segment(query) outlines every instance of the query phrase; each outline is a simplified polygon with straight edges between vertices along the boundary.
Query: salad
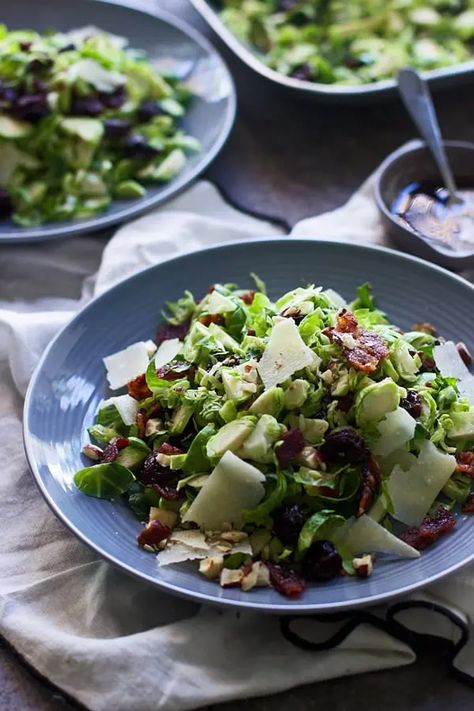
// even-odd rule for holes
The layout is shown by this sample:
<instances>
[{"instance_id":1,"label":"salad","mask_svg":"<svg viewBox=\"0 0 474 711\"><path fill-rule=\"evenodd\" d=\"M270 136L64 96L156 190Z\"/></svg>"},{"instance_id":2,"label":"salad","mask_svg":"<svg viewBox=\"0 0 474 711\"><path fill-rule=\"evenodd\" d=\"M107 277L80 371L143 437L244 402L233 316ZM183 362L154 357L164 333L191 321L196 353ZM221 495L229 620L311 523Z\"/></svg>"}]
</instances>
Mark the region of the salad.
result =
<instances>
[{"instance_id":1,"label":"salad","mask_svg":"<svg viewBox=\"0 0 474 711\"><path fill-rule=\"evenodd\" d=\"M412 559L456 526L459 505L464 513L473 513L474 439L474 379L465 364L471 358L465 346L444 341L429 323L416 324L410 332L402 332L376 307L368 283L358 288L356 299L349 304L333 290L312 286L296 288L271 302L260 279L255 276L255 289L239 289L235 284L213 285L198 302L188 291L176 303L168 303L155 341L140 341L104 359L109 385L117 393L102 402L83 453L93 462L75 474L75 485L86 494L107 499L122 497L143 525L137 544L157 556L159 566L199 559L199 572L225 586L240 586L243 591L267 584L289 597L301 594L307 581L321 583L343 575L365 577L371 574L376 554Z\"/></svg>"},{"instance_id":2,"label":"salad","mask_svg":"<svg viewBox=\"0 0 474 711\"><path fill-rule=\"evenodd\" d=\"M180 124L190 98L190 91L176 78L159 74L144 53L127 47L127 40L88 26L66 33L58 32L42 35L30 30L10 31L0 24L0 217L11 217L19 226L30 226L63 220L88 218L105 210L114 199L136 199L144 196L148 185L167 182L183 169L186 161L185 152L200 150L199 141L181 131Z\"/></svg>"},{"instance_id":3,"label":"salad","mask_svg":"<svg viewBox=\"0 0 474 711\"><path fill-rule=\"evenodd\" d=\"M263 56L263 60L274 70L297 79L328 84L363 84L393 77L398 70L408 65L423 70L447 67L471 59L474 34L474 4L472 0L437 0L427 3L422 0L359 0L351 2L335 0L220 0L221 19L235 35Z\"/></svg>"}]
</instances>

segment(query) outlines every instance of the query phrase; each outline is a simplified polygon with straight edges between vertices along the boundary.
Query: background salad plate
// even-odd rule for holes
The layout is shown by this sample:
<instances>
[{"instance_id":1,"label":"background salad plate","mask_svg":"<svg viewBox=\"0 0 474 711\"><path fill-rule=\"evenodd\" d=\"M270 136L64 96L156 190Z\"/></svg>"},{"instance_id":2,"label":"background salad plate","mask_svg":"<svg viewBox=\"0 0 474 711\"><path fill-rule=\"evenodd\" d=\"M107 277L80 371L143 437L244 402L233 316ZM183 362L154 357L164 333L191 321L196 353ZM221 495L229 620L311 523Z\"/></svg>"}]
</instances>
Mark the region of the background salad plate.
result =
<instances>
[{"instance_id":1,"label":"background salad plate","mask_svg":"<svg viewBox=\"0 0 474 711\"><path fill-rule=\"evenodd\" d=\"M95 0L76 0L72 3L56 0L35 4L35 11L31 13L31 1L17 0L2 7L1 21L10 29L32 29L41 32L51 28L58 31L67 31L93 24L102 30L128 38L130 47L146 51L150 60L157 70L175 74L195 93L183 119L183 130L198 139L201 145L201 151L188 156L185 167L174 179L162 186L151 186L144 197L132 200L115 200L105 212L100 215L78 221L58 222L30 228L19 227L9 220L0 220L0 243L28 242L75 235L105 228L130 219L158 205L181 191L201 173L217 155L227 139L235 118L236 98L232 78L223 61L207 40L179 20L159 11L152 15L126 6Z\"/></svg>"},{"instance_id":2,"label":"background salad plate","mask_svg":"<svg viewBox=\"0 0 474 711\"><path fill-rule=\"evenodd\" d=\"M213 247L156 265L127 279L91 302L61 331L47 349L31 381L25 402L24 433L27 458L38 486L54 513L83 541L109 561L140 578L170 592L204 602L277 613L296 613L333 611L378 603L411 591L447 575L474 559L474 517L462 516L455 530L414 560L378 560L371 578L361 580L341 577L326 584L310 585L299 599L286 599L270 588L260 588L246 594L235 588L224 589L198 575L195 562L158 568L156 556L136 546L136 536L142 526L125 504L97 499L83 495L73 484L74 473L86 464L81 451L101 399L106 395L106 381L102 358L138 340L153 339L163 303L179 298L186 287L198 297L205 292L209 284L231 282L251 287L250 272L256 272L266 283L271 299L297 286L314 283L333 288L350 300L357 285L370 280L379 306L386 312L391 322L408 329L413 322L432 321L445 338L464 341L469 349L474 347L471 319L474 287L463 279L419 259L387 249L321 241L277 238Z\"/></svg>"}]
</instances>

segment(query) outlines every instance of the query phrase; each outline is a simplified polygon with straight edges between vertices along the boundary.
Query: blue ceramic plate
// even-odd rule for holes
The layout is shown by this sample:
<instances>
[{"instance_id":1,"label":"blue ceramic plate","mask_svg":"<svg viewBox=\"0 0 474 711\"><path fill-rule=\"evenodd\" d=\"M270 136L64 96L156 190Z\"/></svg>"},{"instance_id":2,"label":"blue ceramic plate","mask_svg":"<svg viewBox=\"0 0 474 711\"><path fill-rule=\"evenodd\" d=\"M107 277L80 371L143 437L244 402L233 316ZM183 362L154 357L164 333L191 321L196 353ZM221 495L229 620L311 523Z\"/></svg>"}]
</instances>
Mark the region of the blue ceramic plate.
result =
<instances>
[{"instance_id":1,"label":"blue ceramic plate","mask_svg":"<svg viewBox=\"0 0 474 711\"><path fill-rule=\"evenodd\" d=\"M135 544L140 524L124 505L87 497L74 488L73 479L75 471L84 466L81 450L99 402L106 393L106 380L101 358L137 340L153 338L163 301L177 299L186 287L199 296L214 282L233 282L250 286L249 272L254 271L266 281L270 296L274 297L294 287L312 282L336 289L349 300L356 286L368 280L373 284L379 305L395 323L406 329L414 322L433 321L445 337L464 341L471 350L474 346L471 317L474 300L474 288L464 280L426 262L386 249L327 242L280 238L221 246L177 258L151 268L121 283L88 305L51 343L32 379L25 403L24 427L26 452L32 470L42 493L53 510L78 537L107 559L124 569L171 592L202 601L274 612L292 612L327 611L376 603L425 585L457 569L474 558L474 518L460 521L456 530L413 561L378 560L372 576L367 581L343 578L307 589L300 600L287 600L271 589L259 589L246 594L236 589L223 589L198 574L196 565L188 564L159 568L154 555L145 552Z\"/></svg>"},{"instance_id":2,"label":"blue ceramic plate","mask_svg":"<svg viewBox=\"0 0 474 711\"><path fill-rule=\"evenodd\" d=\"M183 121L184 130L200 140L202 148L201 152L189 156L186 166L178 176L163 186L150 187L144 197L136 200L114 201L104 213L86 220L51 223L33 228L21 228L9 220L0 220L0 243L20 243L72 236L102 229L127 220L155 207L178 193L197 177L217 155L227 139L235 117L236 97L232 79L223 61L210 44L201 35L178 20L157 10L153 15L124 6L95 0L76 0L69 2L62 0L51 0L35 3L33 13L31 0L16 0L2 5L1 20L10 29L32 29L43 31L49 28L66 31L92 24L104 30L128 38L131 47L145 50L156 65L183 79L195 94Z\"/></svg>"}]
</instances>

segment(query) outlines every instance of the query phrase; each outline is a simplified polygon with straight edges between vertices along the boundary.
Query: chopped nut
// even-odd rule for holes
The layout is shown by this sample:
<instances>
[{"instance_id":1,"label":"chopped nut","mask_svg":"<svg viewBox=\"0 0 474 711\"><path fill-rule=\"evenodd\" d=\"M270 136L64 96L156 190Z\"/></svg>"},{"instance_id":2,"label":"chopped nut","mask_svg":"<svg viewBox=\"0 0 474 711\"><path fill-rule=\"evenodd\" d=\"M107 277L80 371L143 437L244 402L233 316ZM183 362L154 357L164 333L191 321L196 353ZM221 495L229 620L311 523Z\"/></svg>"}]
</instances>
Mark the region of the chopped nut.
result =
<instances>
[{"instance_id":1,"label":"chopped nut","mask_svg":"<svg viewBox=\"0 0 474 711\"><path fill-rule=\"evenodd\" d=\"M328 369L321 374L321 379L328 385L332 383L333 379L333 374L331 370Z\"/></svg>"},{"instance_id":2,"label":"chopped nut","mask_svg":"<svg viewBox=\"0 0 474 711\"><path fill-rule=\"evenodd\" d=\"M235 544L243 541L248 538L248 534L242 531L226 531L221 533L220 538L221 540L229 542Z\"/></svg>"},{"instance_id":3,"label":"chopped nut","mask_svg":"<svg viewBox=\"0 0 474 711\"><path fill-rule=\"evenodd\" d=\"M305 446L301 451L297 457L296 462L302 466L304 466L314 470L315 469L320 469L322 462L319 456L317 449L311 446Z\"/></svg>"},{"instance_id":4,"label":"chopped nut","mask_svg":"<svg viewBox=\"0 0 474 711\"><path fill-rule=\"evenodd\" d=\"M244 576L243 570L239 569L232 570L232 569L223 568L220 574L220 585L225 588L228 587L235 587L239 586Z\"/></svg>"},{"instance_id":5,"label":"chopped nut","mask_svg":"<svg viewBox=\"0 0 474 711\"><path fill-rule=\"evenodd\" d=\"M163 427L163 423L161 419L157 418L151 418L146 422L145 433L145 437L149 437L161 431Z\"/></svg>"},{"instance_id":6,"label":"chopped nut","mask_svg":"<svg viewBox=\"0 0 474 711\"><path fill-rule=\"evenodd\" d=\"M463 362L468 366L472 364L473 360L472 356L466 345L462 342L458 342L456 345L456 348Z\"/></svg>"},{"instance_id":7,"label":"chopped nut","mask_svg":"<svg viewBox=\"0 0 474 711\"><path fill-rule=\"evenodd\" d=\"M232 544L224 541L223 542L219 542L216 546L217 550L218 550L224 553L227 553L232 550Z\"/></svg>"},{"instance_id":8,"label":"chopped nut","mask_svg":"<svg viewBox=\"0 0 474 711\"><path fill-rule=\"evenodd\" d=\"M103 450L100 448L90 444L86 444L83 448L83 454L93 461L99 461L103 454Z\"/></svg>"},{"instance_id":9,"label":"chopped nut","mask_svg":"<svg viewBox=\"0 0 474 711\"><path fill-rule=\"evenodd\" d=\"M158 521L172 529L176 524L178 518L177 513L171 510L155 507L151 507L149 515L149 521L157 520Z\"/></svg>"},{"instance_id":10,"label":"chopped nut","mask_svg":"<svg viewBox=\"0 0 474 711\"><path fill-rule=\"evenodd\" d=\"M360 557L353 558L352 564L356 572L356 575L361 578L365 578L369 577L372 573L373 569L373 564L372 557L369 553L365 555Z\"/></svg>"},{"instance_id":11,"label":"chopped nut","mask_svg":"<svg viewBox=\"0 0 474 711\"><path fill-rule=\"evenodd\" d=\"M169 467L170 465L170 456L159 452L156 456L156 459L159 464L165 467Z\"/></svg>"},{"instance_id":12,"label":"chopped nut","mask_svg":"<svg viewBox=\"0 0 474 711\"><path fill-rule=\"evenodd\" d=\"M412 330L415 331L426 333L433 336L437 336L437 330L435 326L428 322L422 322L420 323L414 323L412 326Z\"/></svg>"},{"instance_id":13,"label":"chopped nut","mask_svg":"<svg viewBox=\"0 0 474 711\"><path fill-rule=\"evenodd\" d=\"M270 586L270 576L268 567L260 561L253 563L250 570L244 576L241 581L241 587L243 591L248 591L254 587L266 587Z\"/></svg>"},{"instance_id":14,"label":"chopped nut","mask_svg":"<svg viewBox=\"0 0 474 711\"><path fill-rule=\"evenodd\" d=\"M206 577L210 579L214 579L218 577L223 569L224 564L224 560L223 556L210 556L200 561L199 568L199 572L206 576Z\"/></svg>"}]
</instances>

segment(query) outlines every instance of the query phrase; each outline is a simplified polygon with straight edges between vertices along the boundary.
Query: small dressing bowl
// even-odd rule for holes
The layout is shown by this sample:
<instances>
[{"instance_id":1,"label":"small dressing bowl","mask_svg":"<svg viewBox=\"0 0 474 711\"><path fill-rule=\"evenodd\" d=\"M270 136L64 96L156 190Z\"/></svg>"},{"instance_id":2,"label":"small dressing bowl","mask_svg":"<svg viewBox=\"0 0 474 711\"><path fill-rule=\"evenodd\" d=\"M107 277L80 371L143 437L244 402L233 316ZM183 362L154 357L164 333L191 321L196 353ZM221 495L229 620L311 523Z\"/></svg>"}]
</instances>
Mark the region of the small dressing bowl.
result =
<instances>
[{"instance_id":1,"label":"small dressing bowl","mask_svg":"<svg viewBox=\"0 0 474 711\"><path fill-rule=\"evenodd\" d=\"M450 269L460 270L474 265L474 245L466 242L454 250L440 241L424 237L393 211L393 206L400 194L413 184L435 184L442 188L442 181L436 166L426 145L421 140L414 140L391 153L384 161L377 172L375 183L375 197L386 232L399 248ZM459 141L443 141L447 156L459 189L466 187L474 189L474 143Z\"/></svg>"}]
</instances>

